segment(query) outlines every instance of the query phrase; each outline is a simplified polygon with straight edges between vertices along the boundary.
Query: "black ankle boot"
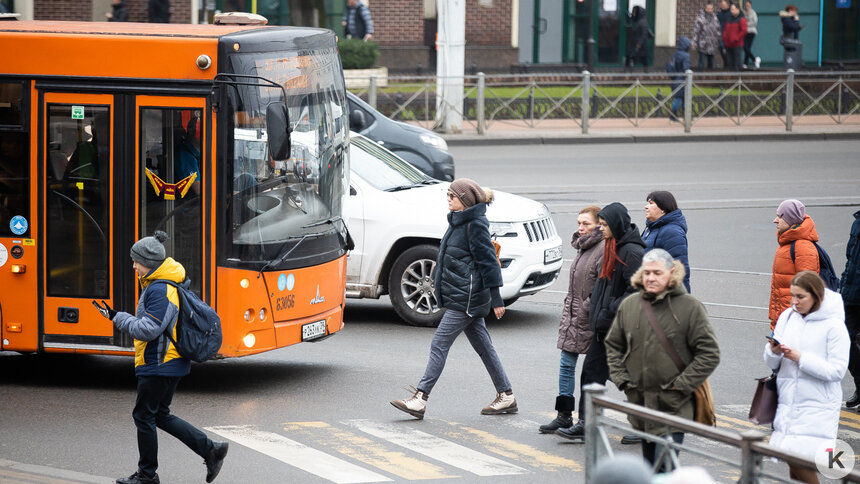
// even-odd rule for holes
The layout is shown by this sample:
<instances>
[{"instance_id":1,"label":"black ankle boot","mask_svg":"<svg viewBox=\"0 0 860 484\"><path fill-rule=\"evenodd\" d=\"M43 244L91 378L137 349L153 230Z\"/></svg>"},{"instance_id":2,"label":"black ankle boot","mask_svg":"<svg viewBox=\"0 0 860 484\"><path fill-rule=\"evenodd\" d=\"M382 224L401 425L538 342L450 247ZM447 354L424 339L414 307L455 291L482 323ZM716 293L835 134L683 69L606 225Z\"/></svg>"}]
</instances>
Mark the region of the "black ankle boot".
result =
<instances>
[{"instance_id":1,"label":"black ankle boot","mask_svg":"<svg viewBox=\"0 0 860 484\"><path fill-rule=\"evenodd\" d=\"M580 440L584 441L584 420L580 420L570 428L563 428L556 430L556 434L568 439L575 440Z\"/></svg>"},{"instance_id":2,"label":"black ankle boot","mask_svg":"<svg viewBox=\"0 0 860 484\"><path fill-rule=\"evenodd\" d=\"M556 418L548 424L542 425L539 429L540 433L553 433L560 428L567 428L573 426L572 413L575 407L575 398L572 396L561 395L563 396L557 396L555 408L558 413Z\"/></svg>"}]
</instances>

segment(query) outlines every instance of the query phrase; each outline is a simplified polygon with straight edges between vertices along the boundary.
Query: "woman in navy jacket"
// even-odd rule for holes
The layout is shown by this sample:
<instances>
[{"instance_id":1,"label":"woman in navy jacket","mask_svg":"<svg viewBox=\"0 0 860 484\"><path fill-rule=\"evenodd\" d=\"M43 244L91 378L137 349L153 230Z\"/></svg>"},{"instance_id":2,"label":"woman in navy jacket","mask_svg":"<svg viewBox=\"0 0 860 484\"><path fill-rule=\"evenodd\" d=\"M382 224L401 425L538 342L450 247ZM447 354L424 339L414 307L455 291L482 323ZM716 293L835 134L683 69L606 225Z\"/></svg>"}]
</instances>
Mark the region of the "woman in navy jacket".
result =
<instances>
[{"instance_id":1,"label":"woman in navy jacket","mask_svg":"<svg viewBox=\"0 0 860 484\"><path fill-rule=\"evenodd\" d=\"M517 412L517 404L508 379L492 343L484 321L491 308L498 319L506 312L498 289L503 283L500 267L489 232L489 223L485 215L487 206L493 199L492 191L484 189L471 179L457 179L451 183L448 192L448 228L441 241L434 277L434 288L437 300L446 310L432 341L429 360L423 377L410 398L390 401L393 406L419 419L423 419L427 399L443 370L449 349L461 332L465 332L472 346L481 358L494 384L497 394L495 400L481 411L485 416Z\"/></svg>"},{"instance_id":2,"label":"woman in navy jacket","mask_svg":"<svg viewBox=\"0 0 860 484\"><path fill-rule=\"evenodd\" d=\"M647 203L645 207L646 219L646 226L642 236L646 246L646 252L655 248L665 249L675 259L683 263L686 273L683 283L688 293L690 292L690 268L688 258L687 225L686 220L673 195L667 191L654 191L646 197Z\"/></svg>"}]
</instances>

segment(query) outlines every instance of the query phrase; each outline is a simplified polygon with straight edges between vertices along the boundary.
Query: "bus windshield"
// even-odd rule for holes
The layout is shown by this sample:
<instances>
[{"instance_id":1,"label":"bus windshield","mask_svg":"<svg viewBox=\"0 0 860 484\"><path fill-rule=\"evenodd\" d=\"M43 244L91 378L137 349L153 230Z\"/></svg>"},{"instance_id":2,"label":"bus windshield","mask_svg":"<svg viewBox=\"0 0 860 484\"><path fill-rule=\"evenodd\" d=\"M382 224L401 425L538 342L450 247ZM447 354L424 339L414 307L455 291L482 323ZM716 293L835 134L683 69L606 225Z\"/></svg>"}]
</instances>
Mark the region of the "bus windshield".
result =
<instances>
[{"instance_id":1,"label":"bus windshield","mask_svg":"<svg viewBox=\"0 0 860 484\"><path fill-rule=\"evenodd\" d=\"M333 259L343 254L347 231L340 218L344 189L349 171L347 153L348 135L343 81L340 75L340 61L334 48L308 52L249 53L232 55L228 64L239 80L229 88L229 121L233 138L227 151L232 150L231 174L232 186L228 213L232 244L227 260L236 263L264 264L264 268L285 269ZM274 159L270 156L265 113L268 106L276 102L285 102L288 108L291 148L288 159ZM244 76L258 76L259 81L252 79Z\"/></svg>"}]
</instances>

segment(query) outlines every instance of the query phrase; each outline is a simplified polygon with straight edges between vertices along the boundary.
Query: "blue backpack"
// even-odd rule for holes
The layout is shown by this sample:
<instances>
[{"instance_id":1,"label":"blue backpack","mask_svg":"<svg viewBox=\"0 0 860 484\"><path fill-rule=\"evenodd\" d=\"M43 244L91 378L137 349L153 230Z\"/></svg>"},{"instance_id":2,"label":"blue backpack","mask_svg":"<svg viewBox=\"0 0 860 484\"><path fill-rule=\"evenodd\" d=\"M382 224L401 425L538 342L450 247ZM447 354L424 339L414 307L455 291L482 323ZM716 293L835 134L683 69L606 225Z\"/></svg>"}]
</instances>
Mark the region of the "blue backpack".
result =
<instances>
[{"instance_id":1,"label":"blue backpack","mask_svg":"<svg viewBox=\"0 0 860 484\"><path fill-rule=\"evenodd\" d=\"M187 279L181 285L168 280L160 279L152 282L161 282L176 287L179 298L179 315L177 319L176 340L172 336L172 326L168 328L167 335L181 356L196 362L203 362L213 358L218 352L222 343L222 334L220 317L213 309L188 288L191 281Z\"/></svg>"},{"instance_id":2,"label":"blue backpack","mask_svg":"<svg viewBox=\"0 0 860 484\"><path fill-rule=\"evenodd\" d=\"M818 253L819 261L819 274L824 282L826 287L838 293L840 286L840 280L837 276L833 265L829 256L823 248L818 245L818 243L814 242L813 243ZM792 262L795 262L795 241L793 241L790 246L790 253Z\"/></svg>"}]
</instances>

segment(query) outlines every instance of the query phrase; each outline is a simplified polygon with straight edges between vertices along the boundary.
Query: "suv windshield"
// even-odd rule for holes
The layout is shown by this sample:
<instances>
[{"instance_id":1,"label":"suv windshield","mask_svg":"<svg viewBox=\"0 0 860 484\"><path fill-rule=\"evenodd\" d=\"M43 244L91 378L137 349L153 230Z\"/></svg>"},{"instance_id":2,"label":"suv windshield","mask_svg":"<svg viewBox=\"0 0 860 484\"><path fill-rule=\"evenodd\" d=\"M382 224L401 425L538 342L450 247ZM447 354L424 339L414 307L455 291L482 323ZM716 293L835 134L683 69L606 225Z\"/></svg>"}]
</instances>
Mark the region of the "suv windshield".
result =
<instances>
[{"instance_id":1,"label":"suv windshield","mask_svg":"<svg viewBox=\"0 0 860 484\"><path fill-rule=\"evenodd\" d=\"M423 184L435 183L436 181L414 167L391 152L368 139L354 134L350 141L350 159L352 171L377 189L385 191L393 191Z\"/></svg>"},{"instance_id":2,"label":"suv windshield","mask_svg":"<svg viewBox=\"0 0 860 484\"><path fill-rule=\"evenodd\" d=\"M254 78L236 76L234 82L228 82L229 123L233 138L228 148L232 159L228 181L232 188L227 203L228 228L232 234L228 262L248 262L266 268L282 269L310 265L342 255L346 238L345 227L340 223L342 196L347 185L348 165L346 146L348 138L344 88L336 52L333 48L298 54L294 52L252 53L231 56L228 69ZM287 159L273 159L269 154L266 120L266 107L275 102L287 102L290 125L291 150Z\"/></svg>"}]
</instances>

